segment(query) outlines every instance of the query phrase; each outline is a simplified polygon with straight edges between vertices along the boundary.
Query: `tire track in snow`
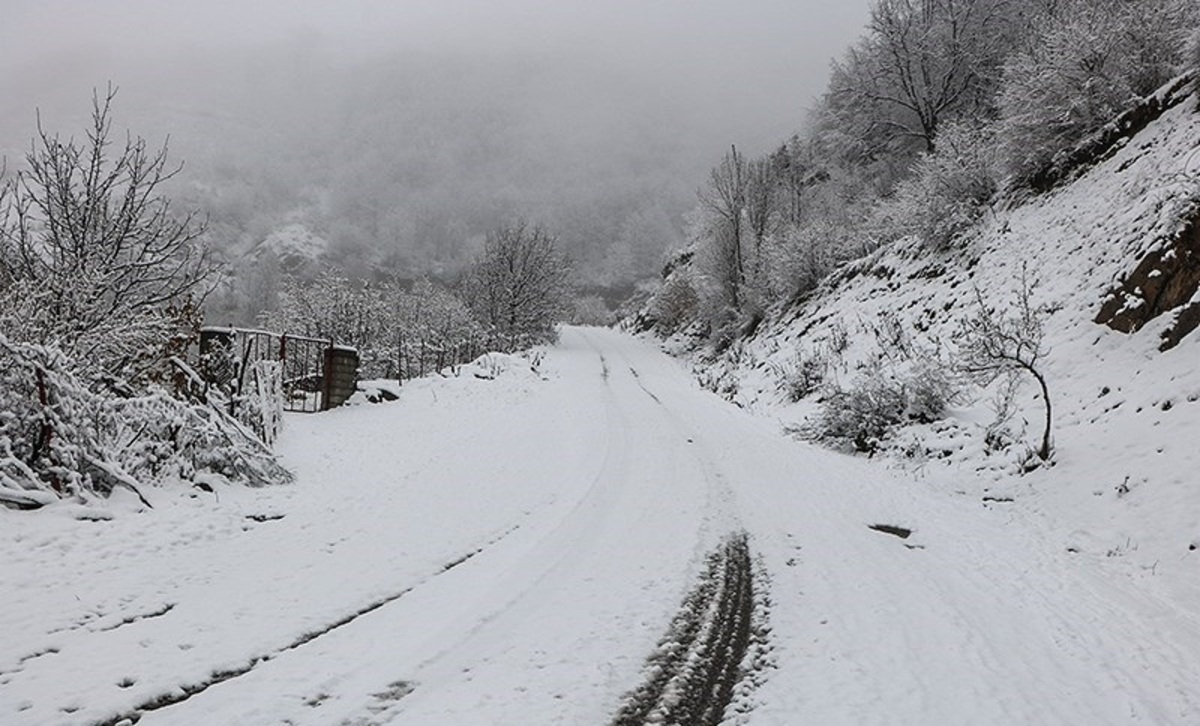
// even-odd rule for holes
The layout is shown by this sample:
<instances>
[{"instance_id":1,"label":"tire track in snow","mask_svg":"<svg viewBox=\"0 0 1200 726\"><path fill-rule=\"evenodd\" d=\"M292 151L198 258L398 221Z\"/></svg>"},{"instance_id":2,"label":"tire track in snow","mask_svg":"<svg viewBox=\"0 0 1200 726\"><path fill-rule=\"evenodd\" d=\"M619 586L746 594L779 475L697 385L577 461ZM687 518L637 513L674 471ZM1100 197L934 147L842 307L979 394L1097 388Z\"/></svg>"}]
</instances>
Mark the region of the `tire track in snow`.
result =
<instances>
[{"instance_id":1,"label":"tire track in snow","mask_svg":"<svg viewBox=\"0 0 1200 726\"><path fill-rule=\"evenodd\" d=\"M664 405L662 401L658 396L648 389L642 381L639 372L633 367L629 365L629 371L642 391L648 395L651 399L661 406Z\"/></svg>"},{"instance_id":2,"label":"tire track in snow","mask_svg":"<svg viewBox=\"0 0 1200 726\"><path fill-rule=\"evenodd\" d=\"M208 678L194 683L181 685L146 700L131 709L108 718L92 722L93 726L123 726L136 723L147 713L181 703L220 684L246 675L262 664L304 646L321 637L346 626L375 611L400 599L406 595L465 563L501 541L518 529L518 525L508 529L483 545L448 562L433 574L410 586L372 601L363 607L321 627L304 633L282 647L251 657L241 666L213 671Z\"/></svg>"},{"instance_id":3,"label":"tire track in snow","mask_svg":"<svg viewBox=\"0 0 1200 726\"><path fill-rule=\"evenodd\" d=\"M756 620L765 619L765 613L756 613L756 587L753 567L746 532L740 532L729 537L708 556L708 564L698 583L687 596L655 651L646 661L646 681L627 696L624 705L612 721L613 726L639 726L646 723L669 723L699 726L715 726L723 721L740 682L751 674L743 671L743 666L754 642L765 638L766 627L756 627Z\"/></svg>"},{"instance_id":4,"label":"tire track in snow","mask_svg":"<svg viewBox=\"0 0 1200 726\"><path fill-rule=\"evenodd\" d=\"M648 386L632 360L617 347L609 350L619 356L639 389L661 409L674 428L691 444L695 444L692 455L701 466L711 496L716 501L709 518L718 531L740 530L742 527L730 482L718 460L713 457L701 431L681 416ZM599 351L599 349L589 338L587 343Z\"/></svg>"}]
</instances>

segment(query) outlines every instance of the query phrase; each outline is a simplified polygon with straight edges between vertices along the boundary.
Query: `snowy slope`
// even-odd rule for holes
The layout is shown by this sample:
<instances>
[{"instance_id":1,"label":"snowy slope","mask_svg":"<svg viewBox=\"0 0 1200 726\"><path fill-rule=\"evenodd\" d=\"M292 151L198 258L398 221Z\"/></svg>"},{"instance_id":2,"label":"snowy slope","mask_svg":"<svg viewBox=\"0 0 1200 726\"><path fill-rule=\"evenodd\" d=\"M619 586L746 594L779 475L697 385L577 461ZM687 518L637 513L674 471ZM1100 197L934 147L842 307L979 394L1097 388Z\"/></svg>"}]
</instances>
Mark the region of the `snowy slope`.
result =
<instances>
[{"instance_id":1,"label":"snowy slope","mask_svg":"<svg viewBox=\"0 0 1200 726\"><path fill-rule=\"evenodd\" d=\"M115 723L124 717L148 724L592 724L609 722L634 690L656 676L643 667L703 570L708 552L731 534L744 531L756 566L753 584L769 626L756 690L739 687L728 723L1193 723L1200 719L1200 632L1196 616L1137 580L1111 577L1105 562L1068 553L1044 519L986 508L943 487L789 439L768 419L741 411L698 387L687 369L649 344L606 330L569 329L536 369L525 359L500 357L451 377L406 384L398 402L289 418L281 448L298 477L294 486L259 491L157 492L153 512L116 499L96 522L63 505L32 513L0 512L0 552L6 575L0 594L0 724ZM912 529L906 539L868 528L873 524Z\"/></svg>"},{"instance_id":2,"label":"snowy slope","mask_svg":"<svg viewBox=\"0 0 1200 726\"><path fill-rule=\"evenodd\" d=\"M323 258L329 250L329 241L315 234L302 223L291 223L274 230L250 251L249 256L257 261L265 254L274 255L285 269L292 270L315 264Z\"/></svg>"},{"instance_id":3,"label":"snowy slope","mask_svg":"<svg viewBox=\"0 0 1200 726\"><path fill-rule=\"evenodd\" d=\"M994 392L968 389L945 421L906 429L889 441L890 455L882 465L913 472L949 494L995 510L995 518L1037 523L1051 548L1076 555L1194 617L1200 610L1200 340L1200 331L1186 336L1177 347L1160 352L1161 336L1175 318L1169 311L1130 335L1093 322L1107 298L1151 253L1165 249L1190 219L1200 218L1200 116L1194 96L1169 111L1069 186L989 215L975 235L954 251L934 252L912 240L903 241L835 274L811 299L775 312L754 334L716 362L704 362L701 376L741 405L800 429L818 413L820 393L791 404L780 384L799 359L822 358L826 381L845 386L861 374L858 365L880 351L875 331L897 321L912 346L928 353L947 370L953 365L960 319L978 309L975 289L989 306L1015 300L1023 268L1034 287L1032 302L1050 311L1045 319L1046 373L1055 410L1055 465L1021 476L1017 460L1039 438L1043 407L1031 379L1022 390L1016 422L1017 446L988 455L983 430L994 416L989 404Z\"/></svg>"}]
</instances>

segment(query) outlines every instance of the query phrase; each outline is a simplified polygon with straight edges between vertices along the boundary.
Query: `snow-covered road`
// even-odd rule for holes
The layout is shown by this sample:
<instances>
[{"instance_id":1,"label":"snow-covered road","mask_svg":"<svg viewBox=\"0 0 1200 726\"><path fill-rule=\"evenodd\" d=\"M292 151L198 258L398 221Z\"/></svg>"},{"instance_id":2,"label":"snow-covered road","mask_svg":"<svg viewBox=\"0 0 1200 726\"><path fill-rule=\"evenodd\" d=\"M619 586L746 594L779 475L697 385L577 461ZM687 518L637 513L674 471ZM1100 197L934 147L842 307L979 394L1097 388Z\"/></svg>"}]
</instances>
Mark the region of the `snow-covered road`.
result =
<instances>
[{"instance_id":1,"label":"snow-covered road","mask_svg":"<svg viewBox=\"0 0 1200 726\"><path fill-rule=\"evenodd\" d=\"M494 381L470 375L412 383L395 403L289 418L281 452L298 476L294 486L255 491L230 488L185 497L161 490L154 512L137 513L127 500L110 501L111 520L83 521L67 506L32 514L0 511L0 623L0 724L115 723L126 717L147 724L598 724L610 721L647 677L643 667L705 567L707 556L732 534L745 531L760 574L753 585L769 598L771 668L762 687L740 700L752 723L1200 723L1200 629L1195 606L1170 603L1146 580L1117 577L1064 551L1026 519L783 437L772 421L750 416L698 388L681 365L649 344L612 331L568 328L535 372L518 359L496 358ZM906 540L868 526L891 525L914 531Z\"/></svg>"}]
</instances>

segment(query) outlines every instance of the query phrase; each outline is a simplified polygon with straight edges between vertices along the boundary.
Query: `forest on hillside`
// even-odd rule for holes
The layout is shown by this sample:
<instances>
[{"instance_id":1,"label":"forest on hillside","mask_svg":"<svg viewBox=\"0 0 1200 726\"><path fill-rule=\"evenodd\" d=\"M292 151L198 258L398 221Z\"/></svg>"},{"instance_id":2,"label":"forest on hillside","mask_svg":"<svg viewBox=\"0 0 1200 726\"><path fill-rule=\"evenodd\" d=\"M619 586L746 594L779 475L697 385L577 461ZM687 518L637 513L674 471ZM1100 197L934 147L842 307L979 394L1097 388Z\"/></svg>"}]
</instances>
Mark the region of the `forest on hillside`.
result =
<instances>
[{"instance_id":1,"label":"forest on hillside","mask_svg":"<svg viewBox=\"0 0 1200 726\"><path fill-rule=\"evenodd\" d=\"M1073 152L1085 140L1112 132L1102 148L1132 129L1113 126L1118 117L1177 76L1184 84L1200 73L1200 6L1186 0L877 0L864 35L834 63L828 86L802 130L765 156L749 157L734 146L712 170L690 217L686 246L668 266L668 275L639 324L669 334L691 325L720 346L754 325L770 305L803 296L836 267L901 238L916 237L932 252L961 242L991 208L1054 188L1085 158Z\"/></svg>"}]
</instances>

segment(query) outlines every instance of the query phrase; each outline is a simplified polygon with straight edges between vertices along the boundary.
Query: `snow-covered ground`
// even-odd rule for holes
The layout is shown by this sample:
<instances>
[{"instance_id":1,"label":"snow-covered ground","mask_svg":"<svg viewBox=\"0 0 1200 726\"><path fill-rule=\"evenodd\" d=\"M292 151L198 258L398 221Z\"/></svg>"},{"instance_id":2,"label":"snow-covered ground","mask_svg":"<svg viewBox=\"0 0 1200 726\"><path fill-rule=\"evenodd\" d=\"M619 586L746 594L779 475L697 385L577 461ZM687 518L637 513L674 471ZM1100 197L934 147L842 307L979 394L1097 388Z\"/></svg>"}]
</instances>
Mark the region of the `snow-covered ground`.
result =
<instances>
[{"instance_id":1,"label":"snow-covered ground","mask_svg":"<svg viewBox=\"0 0 1200 726\"><path fill-rule=\"evenodd\" d=\"M803 303L773 312L750 339L739 342L719 360L705 362L699 373L741 406L796 429L816 419L823 393L820 387L798 404L788 401L782 384L801 359L817 362L825 383L847 387L872 370L861 365L873 356L885 358L885 370L900 356L880 339L900 336L903 346L928 356L941 371L953 371L961 321L979 308L976 290L985 303L1011 313L1024 270L1034 305L1045 311L1041 361L1054 409L1054 464L1022 474L1020 460L1040 439L1044 404L1032 379L1026 376L1009 426L1013 445L989 451L985 441L995 391L964 386L941 421L905 427L884 443L880 465L910 472L931 487L995 510L995 517L1034 522L1050 550L1067 551L1094 566L1193 614L1200 611L1200 330L1193 331L1170 350L1160 350L1162 335L1174 322L1179 309L1167 311L1131 334L1094 322L1107 298L1148 257L1183 239L1182 251L1200 244L1193 226L1190 243L1181 231L1200 220L1200 102L1194 94L1108 153L1077 180L1050 193L993 210L974 231L947 250L934 250L917 240L903 240L841 270Z\"/></svg>"},{"instance_id":2,"label":"snow-covered ground","mask_svg":"<svg viewBox=\"0 0 1200 726\"><path fill-rule=\"evenodd\" d=\"M612 331L575 328L535 366L515 356L404 386L399 401L289 417L280 448L298 481L280 489L152 492L153 512L119 495L100 510L56 506L32 513L0 511L0 614L0 724L116 723L125 718L147 724L593 724L611 721L632 691L654 675L643 668L703 570L709 553L730 535L744 530L757 565L754 587L770 604L765 683L735 700L754 709L729 721L759 723L1200 723L1200 620L1195 602L1174 601L1151 577L1114 577L1105 562L1070 554L1044 518L981 504L935 484L788 439L773 420L751 415L700 389L684 366L649 344ZM868 528L873 524L913 530L907 539Z\"/></svg>"}]
</instances>

